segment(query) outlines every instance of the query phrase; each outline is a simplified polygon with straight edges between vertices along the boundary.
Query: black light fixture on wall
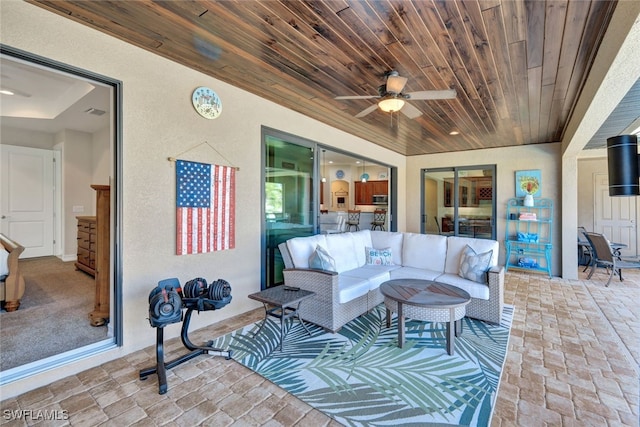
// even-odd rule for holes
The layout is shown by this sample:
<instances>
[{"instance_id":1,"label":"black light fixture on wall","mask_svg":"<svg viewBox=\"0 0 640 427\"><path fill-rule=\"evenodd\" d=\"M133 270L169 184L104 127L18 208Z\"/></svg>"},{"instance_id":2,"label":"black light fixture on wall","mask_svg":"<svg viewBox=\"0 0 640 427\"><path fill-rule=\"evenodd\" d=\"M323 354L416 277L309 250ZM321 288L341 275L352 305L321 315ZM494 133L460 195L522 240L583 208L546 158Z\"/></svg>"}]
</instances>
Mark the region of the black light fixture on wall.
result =
<instances>
[{"instance_id":1,"label":"black light fixture on wall","mask_svg":"<svg viewBox=\"0 0 640 427\"><path fill-rule=\"evenodd\" d=\"M620 135L607 139L608 179L609 183L609 194L611 197L618 196L636 196L640 195L639 172L639 158L637 148L637 135Z\"/></svg>"}]
</instances>

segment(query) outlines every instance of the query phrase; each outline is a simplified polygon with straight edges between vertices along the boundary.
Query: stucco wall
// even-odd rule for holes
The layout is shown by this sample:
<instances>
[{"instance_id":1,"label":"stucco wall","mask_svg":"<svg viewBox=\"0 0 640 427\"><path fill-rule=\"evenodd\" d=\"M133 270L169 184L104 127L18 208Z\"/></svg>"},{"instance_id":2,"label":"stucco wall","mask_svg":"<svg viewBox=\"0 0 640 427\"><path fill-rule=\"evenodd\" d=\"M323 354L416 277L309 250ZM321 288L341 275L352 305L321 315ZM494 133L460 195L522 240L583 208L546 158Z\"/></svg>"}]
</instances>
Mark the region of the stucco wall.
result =
<instances>
[{"instance_id":1,"label":"stucco wall","mask_svg":"<svg viewBox=\"0 0 640 427\"><path fill-rule=\"evenodd\" d=\"M497 238L501 244L500 262L505 263L504 243L506 220L506 204L509 198L515 197L515 172L519 170L540 169L542 176L542 192L541 197L553 199L554 205L554 212L552 270L553 275L559 275L561 271L561 261L560 241L561 227L559 222L560 218L560 199L561 195L560 172L560 143L551 143L518 147L513 147L479 150L473 151L473 155L460 155L460 153L449 153L409 157L407 161L407 194L420 194L421 170L425 168L437 168L476 165L496 165L496 198L497 210L496 214ZM420 232L420 199L408 197L406 206L407 218L407 231Z\"/></svg>"},{"instance_id":2,"label":"stucco wall","mask_svg":"<svg viewBox=\"0 0 640 427\"><path fill-rule=\"evenodd\" d=\"M122 273L124 332L124 347L76 362L54 372L50 371L2 387L1 394L6 398L154 344L155 333L147 321L148 293L158 280L176 276L183 282L199 275L210 280L224 278L232 284L233 302L222 310L195 316L191 324L194 329L258 307L247 295L260 289L260 187L260 130L263 125L370 158L384 159L385 163L398 167L398 210L396 218L400 231L405 228L405 157L315 121L219 81L24 2L8 0L1 3L0 42L9 46L119 80L123 82L122 223ZM175 156L204 141L210 142L224 158L205 145L180 157L185 159L227 164L226 160L239 168L236 192L236 249L227 251L187 256L175 256L175 169L168 157ZM196 114L191 104L191 92L198 86L212 87L223 100L223 113L217 120L206 120ZM165 338L179 335L179 324L165 328Z\"/></svg>"}]
</instances>

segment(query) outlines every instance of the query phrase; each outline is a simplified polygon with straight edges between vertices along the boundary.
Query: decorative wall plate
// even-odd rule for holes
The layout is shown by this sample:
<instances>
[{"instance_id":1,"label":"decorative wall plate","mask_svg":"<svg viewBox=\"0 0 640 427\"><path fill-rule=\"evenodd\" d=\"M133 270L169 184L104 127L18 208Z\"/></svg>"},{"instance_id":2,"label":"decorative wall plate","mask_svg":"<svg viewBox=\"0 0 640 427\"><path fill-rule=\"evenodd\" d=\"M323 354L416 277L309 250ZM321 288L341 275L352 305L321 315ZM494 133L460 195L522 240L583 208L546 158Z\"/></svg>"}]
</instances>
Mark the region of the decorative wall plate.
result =
<instances>
[{"instance_id":1,"label":"decorative wall plate","mask_svg":"<svg viewBox=\"0 0 640 427\"><path fill-rule=\"evenodd\" d=\"M344 175L344 171L340 170L337 170L336 172L336 176L338 179L342 179L343 178L345 174Z\"/></svg>"},{"instance_id":2,"label":"decorative wall plate","mask_svg":"<svg viewBox=\"0 0 640 427\"><path fill-rule=\"evenodd\" d=\"M202 117L209 119L215 119L222 113L222 104L220 99L216 93L211 89L207 87L197 87L192 94L192 102L195 109Z\"/></svg>"}]
</instances>

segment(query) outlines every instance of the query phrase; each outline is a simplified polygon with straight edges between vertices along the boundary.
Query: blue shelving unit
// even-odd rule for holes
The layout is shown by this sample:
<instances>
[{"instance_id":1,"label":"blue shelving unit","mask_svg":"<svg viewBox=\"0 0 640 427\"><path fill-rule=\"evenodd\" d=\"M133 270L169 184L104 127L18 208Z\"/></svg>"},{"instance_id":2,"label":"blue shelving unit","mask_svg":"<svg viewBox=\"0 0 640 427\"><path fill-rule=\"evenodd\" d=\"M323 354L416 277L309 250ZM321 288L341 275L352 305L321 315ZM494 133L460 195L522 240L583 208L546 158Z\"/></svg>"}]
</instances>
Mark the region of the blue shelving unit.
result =
<instances>
[{"instance_id":1,"label":"blue shelving unit","mask_svg":"<svg viewBox=\"0 0 640 427\"><path fill-rule=\"evenodd\" d=\"M507 203L506 216L506 236L505 240L506 258L505 272L511 269L539 272L546 272L551 279L552 260L551 262L552 240L553 203L551 199L535 199L532 207L524 206L522 198L512 198Z\"/></svg>"}]
</instances>

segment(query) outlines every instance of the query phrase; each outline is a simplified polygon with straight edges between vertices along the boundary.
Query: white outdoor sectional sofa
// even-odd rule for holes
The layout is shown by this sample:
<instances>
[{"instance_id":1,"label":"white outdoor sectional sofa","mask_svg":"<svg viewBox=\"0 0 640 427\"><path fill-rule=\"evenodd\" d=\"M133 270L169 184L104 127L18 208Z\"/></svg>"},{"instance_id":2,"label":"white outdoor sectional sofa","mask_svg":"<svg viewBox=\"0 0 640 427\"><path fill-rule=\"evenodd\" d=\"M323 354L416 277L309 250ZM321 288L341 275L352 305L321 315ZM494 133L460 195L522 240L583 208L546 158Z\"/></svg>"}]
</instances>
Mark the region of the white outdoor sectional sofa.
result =
<instances>
[{"instance_id":1,"label":"white outdoor sectional sofa","mask_svg":"<svg viewBox=\"0 0 640 427\"><path fill-rule=\"evenodd\" d=\"M372 309L384 301L379 289L380 284L390 279L413 278L432 280L456 286L465 290L471 295L471 301L466 308L466 316L493 323L500 323L503 306L504 282L504 266L498 266L499 243L493 240L437 235L363 230L363 231L292 238L279 245L285 266L284 273L285 285L313 291L315 295L301 304L300 314L303 319L335 332L348 322ZM467 245L483 257L465 257L466 261L487 259L486 272L476 277L482 283L459 276L461 258L465 252L469 252ZM316 267L319 261L327 262L327 254L333 271L324 269L310 268L310 257L312 266Z\"/></svg>"}]
</instances>

